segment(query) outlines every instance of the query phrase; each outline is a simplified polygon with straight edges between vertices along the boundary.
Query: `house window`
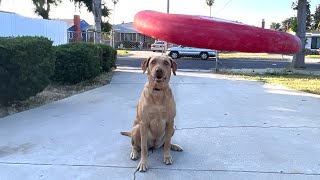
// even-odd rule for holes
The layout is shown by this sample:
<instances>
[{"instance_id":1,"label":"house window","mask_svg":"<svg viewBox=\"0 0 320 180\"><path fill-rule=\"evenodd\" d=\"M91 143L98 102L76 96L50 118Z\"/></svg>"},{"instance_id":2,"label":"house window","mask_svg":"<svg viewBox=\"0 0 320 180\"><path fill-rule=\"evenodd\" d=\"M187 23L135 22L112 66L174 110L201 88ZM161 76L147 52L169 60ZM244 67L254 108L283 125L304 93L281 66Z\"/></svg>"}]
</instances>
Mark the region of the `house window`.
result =
<instances>
[{"instance_id":1,"label":"house window","mask_svg":"<svg viewBox=\"0 0 320 180\"><path fill-rule=\"evenodd\" d=\"M311 44L311 49L319 49L320 47L320 37L312 37Z\"/></svg>"},{"instance_id":2,"label":"house window","mask_svg":"<svg viewBox=\"0 0 320 180\"><path fill-rule=\"evenodd\" d=\"M132 35L132 41L137 41L137 35L134 33L130 34Z\"/></svg>"},{"instance_id":3,"label":"house window","mask_svg":"<svg viewBox=\"0 0 320 180\"><path fill-rule=\"evenodd\" d=\"M121 40L124 41L136 41L136 35L133 33L121 33Z\"/></svg>"},{"instance_id":4,"label":"house window","mask_svg":"<svg viewBox=\"0 0 320 180\"><path fill-rule=\"evenodd\" d=\"M69 39L73 39L73 32L68 31L70 32L68 32Z\"/></svg>"}]
</instances>

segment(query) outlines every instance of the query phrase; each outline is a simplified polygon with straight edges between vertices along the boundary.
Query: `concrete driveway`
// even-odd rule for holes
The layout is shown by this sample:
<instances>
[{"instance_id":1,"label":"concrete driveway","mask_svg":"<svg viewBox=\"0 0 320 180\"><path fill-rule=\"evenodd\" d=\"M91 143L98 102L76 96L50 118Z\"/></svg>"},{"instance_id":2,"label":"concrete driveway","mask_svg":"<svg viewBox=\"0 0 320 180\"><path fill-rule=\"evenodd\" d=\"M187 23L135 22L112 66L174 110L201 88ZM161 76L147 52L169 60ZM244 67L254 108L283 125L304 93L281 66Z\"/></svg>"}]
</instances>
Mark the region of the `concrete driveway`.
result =
<instances>
[{"instance_id":1,"label":"concrete driveway","mask_svg":"<svg viewBox=\"0 0 320 180\"><path fill-rule=\"evenodd\" d=\"M146 79L140 70L131 70L119 69L109 85L93 90L31 110L0 119L0 180L21 179L25 180L46 179L59 180L84 179L89 180L122 179L127 180L138 179L164 179L168 180L185 179L256 179L320 179L320 96L313 95L257 82L228 78L223 76L197 72L178 72L176 77L172 77L172 86L177 104L176 130L173 140L184 148L184 152L172 152L175 164L167 166L162 163L162 150L149 151L149 161L150 169L144 173L135 172L138 161L129 160L130 146L130 139L120 135L120 131L131 129L139 96Z\"/></svg>"}]
</instances>

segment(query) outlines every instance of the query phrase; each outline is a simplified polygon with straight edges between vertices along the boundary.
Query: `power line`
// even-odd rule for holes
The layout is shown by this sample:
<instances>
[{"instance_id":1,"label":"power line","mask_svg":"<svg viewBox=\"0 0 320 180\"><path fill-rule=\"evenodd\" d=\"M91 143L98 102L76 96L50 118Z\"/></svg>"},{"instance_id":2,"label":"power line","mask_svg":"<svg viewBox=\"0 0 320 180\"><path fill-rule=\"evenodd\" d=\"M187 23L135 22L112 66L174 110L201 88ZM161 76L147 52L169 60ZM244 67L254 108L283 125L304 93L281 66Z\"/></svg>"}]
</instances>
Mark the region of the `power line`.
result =
<instances>
[{"instance_id":1,"label":"power line","mask_svg":"<svg viewBox=\"0 0 320 180\"><path fill-rule=\"evenodd\" d=\"M232 0L229 0L216 14L217 15L229 4Z\"/></svg>"}]
</instances>

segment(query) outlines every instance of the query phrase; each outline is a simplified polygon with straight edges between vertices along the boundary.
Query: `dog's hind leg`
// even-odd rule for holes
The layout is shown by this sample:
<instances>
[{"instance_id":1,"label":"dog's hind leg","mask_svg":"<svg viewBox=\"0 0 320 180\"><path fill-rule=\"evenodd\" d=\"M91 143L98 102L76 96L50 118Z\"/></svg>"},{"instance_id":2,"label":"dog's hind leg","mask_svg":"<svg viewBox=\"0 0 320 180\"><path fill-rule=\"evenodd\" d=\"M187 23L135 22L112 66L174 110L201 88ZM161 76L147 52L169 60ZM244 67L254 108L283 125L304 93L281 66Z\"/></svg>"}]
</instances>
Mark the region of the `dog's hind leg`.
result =
<instances>
[{"instance_id":1,"label":"dog's hind leg","mask_svg":"<svg viewBox=\"0 0 320 180\"><path fill-rule=\"evenodd\" d=\"M176 144L171 144L171 145L170 149L174 151L183 151L182 147L180 145ZM173 137L175 130L174 128L172 135Z\"/></svg>"},{"instance_id":2,"label":"dog's hind leg","mask_svg":"<svg viewBox=\"0 0 320 180\"><path fill-rule=\"evenodd\" d=\"M180 145L176 144L171 144L171 148L170 149L174 151L183 151L182 147Z\"/></svg>"}]
</instances>

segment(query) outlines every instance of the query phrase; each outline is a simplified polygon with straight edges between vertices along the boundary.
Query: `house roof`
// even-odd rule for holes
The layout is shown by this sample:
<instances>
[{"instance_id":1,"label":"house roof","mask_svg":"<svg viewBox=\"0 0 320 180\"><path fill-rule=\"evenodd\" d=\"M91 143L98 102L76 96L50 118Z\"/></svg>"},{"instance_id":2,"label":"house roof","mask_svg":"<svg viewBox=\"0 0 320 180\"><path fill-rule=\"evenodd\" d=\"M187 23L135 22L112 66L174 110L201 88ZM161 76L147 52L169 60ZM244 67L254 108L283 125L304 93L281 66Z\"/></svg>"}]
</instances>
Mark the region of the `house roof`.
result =
<instances>
[{"instance_id":1,"label":"house roof","mask_svg":"<svg viewBox=\"0 0 320 180\"><path fill-rule=\"evenodd\" d=\"M80 29L83 31L85 31L89 29L94 29L94 26L87 23L85 20L81 19L80 22ZM74 19L56 19L62 21L63 21L67 23L68 31L74 31Z\"/></svg>"},{"instance_id":2,"label":"house roof","mask_svg":"<svg viewBox=\"0 0 320 180\"><path fill-rule=\"evenodd\" d=\"M115 31L115 32L122 33L140 33L134 28L133 23L134 22L128 22L130 23L125 23L114 25L113 26L113 27Z\"/></svg>"},{"instance_id":3,"label":"house roof","mask_svg":"<svg viewBox=\"0 0 320 180\"><path fill-rule=\"evenodd\" d=\"M92 28L92 26L88 24L85 20L80 20L80 29L83 31L85 31L91 28ZM69 26L68 31L74 31L74 25L70 27Z\"/></svg>"}]
</instances>

